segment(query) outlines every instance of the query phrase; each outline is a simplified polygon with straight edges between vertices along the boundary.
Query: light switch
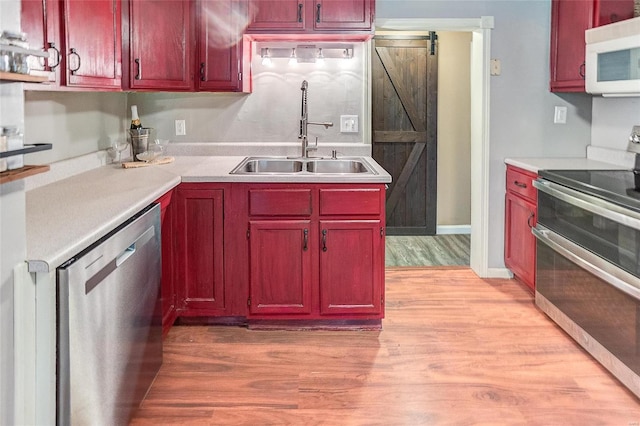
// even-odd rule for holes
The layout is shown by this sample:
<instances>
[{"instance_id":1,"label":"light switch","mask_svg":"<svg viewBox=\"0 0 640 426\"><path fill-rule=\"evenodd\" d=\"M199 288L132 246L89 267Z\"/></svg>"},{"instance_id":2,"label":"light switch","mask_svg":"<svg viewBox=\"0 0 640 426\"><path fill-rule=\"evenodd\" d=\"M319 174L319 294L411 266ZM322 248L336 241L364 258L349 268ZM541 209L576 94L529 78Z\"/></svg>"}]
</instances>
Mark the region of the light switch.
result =
<instances>
[{"instance_id":1,"label":"light switch","mask_svg":"<svg viewBox=\"0 0 640 426\"><path fill-rule=\"evenodd\" d=\"M340 115L340 133L358 133L358 115Z\"/></svg>"},{"instance_id":2,"label":"light switch","mask_svg":"<svg viewBox=\"0 0 640 426\"><path fill-rule=\"evenodd\" d=\"M554 123L557 124L566 124L567 116L567 107L563 106L555 106L554 119Z\"/></svg>"}]
</instances>

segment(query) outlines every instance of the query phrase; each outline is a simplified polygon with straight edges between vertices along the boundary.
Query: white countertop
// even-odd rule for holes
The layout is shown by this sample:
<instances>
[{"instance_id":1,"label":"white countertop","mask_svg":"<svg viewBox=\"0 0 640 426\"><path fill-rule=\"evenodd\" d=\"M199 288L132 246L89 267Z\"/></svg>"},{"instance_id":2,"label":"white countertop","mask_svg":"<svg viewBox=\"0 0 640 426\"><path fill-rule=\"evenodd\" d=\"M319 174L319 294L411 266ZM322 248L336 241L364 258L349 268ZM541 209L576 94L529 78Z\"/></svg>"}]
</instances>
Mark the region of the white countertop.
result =
<instances>
[{"instance_id":1,"label":"white countertop","mask_svg":"<svg viewBox=\"0 0 640 426\"><path fill-rule=\"evenodd\" d=\"M537 174L541 170L624 170L629 168L623 166L601 161L585 158L506 158L505 163Z\"/></svg>"},{"instance_id":2,"label":"white countertop","mask_svg":"<svg viewBox=\"0 0 640 426\"><path fill-rule=\"evenodd\" d=\"M176 156L173 163L140 168L126 169L113 165L103 166L26 192L27 256L30 272L50 272L61 264L105 235L114 228L176 186L181 182L274 182L291 183L299 182L310 183L389 183L392 177L370 157L364 158L376 170L376 175L357 176L347 175L316 175L309 173L290 175L229 175L230 171L243 160L245 156Z\"/></svg>"}]
</instances>

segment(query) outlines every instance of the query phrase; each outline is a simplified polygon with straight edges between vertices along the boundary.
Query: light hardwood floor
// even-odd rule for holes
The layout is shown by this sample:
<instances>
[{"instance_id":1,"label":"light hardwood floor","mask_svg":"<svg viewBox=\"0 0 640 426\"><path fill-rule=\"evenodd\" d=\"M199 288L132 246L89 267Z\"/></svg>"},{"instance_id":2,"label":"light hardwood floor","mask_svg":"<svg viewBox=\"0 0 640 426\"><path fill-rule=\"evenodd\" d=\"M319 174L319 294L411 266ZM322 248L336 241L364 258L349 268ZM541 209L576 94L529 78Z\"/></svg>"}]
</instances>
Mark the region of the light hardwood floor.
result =
<instances>
[{"instance_id":1,"label":"light hardwood floor","mask_svg":"<svg viewBox=\"0 0 640 426\"><path fill-rule=\"evenodd\" d=\"M444 234L446 235L426 236L386 236L386 242L385 263L387 267L408 266L468 266L470 258L470 235L466 234Z\"/></svg>"},{"instance_id":2,"label":"light hardwood floor","mask_svg":"<svg viewBox=\"0 0 640 426\"><path fill-rule=\"evenodd\" d=\"M132 424L137 425L176 424L223 425L505 425L610 425L631 426L640 424L640 401L634 396L536 308L529 292L513 280L482 280L467 268L387 269L386 317L382 331L252 331L238 327L208 326L178 326L173 328L165 341L164 365Z\"/></svg>"}]
</instances>

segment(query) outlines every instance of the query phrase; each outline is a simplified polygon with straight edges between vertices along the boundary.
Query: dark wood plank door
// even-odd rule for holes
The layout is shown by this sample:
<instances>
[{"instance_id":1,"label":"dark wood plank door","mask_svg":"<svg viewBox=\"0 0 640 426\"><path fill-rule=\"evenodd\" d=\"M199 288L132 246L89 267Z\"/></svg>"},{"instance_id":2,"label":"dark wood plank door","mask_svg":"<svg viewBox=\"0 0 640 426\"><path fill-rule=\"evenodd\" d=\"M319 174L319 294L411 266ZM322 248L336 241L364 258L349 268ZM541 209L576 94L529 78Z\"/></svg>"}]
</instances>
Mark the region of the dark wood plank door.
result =
<instances>
[{"instance_id":1,"label":"dark wood plank door","mask_svg":"<svg viewBox=\"0 0 640 426\"><path fill-rule=\"evenodd\" d=\"M373 156L393 177L386 199L387 235L434 235L436 230L437 127L437 54L434 32L428 37L408 37L403 39L378 37L374 38L374 52L372 60L372 120ZM431 37L435 42L432 47Z\"/></svg>"}]
</instances>

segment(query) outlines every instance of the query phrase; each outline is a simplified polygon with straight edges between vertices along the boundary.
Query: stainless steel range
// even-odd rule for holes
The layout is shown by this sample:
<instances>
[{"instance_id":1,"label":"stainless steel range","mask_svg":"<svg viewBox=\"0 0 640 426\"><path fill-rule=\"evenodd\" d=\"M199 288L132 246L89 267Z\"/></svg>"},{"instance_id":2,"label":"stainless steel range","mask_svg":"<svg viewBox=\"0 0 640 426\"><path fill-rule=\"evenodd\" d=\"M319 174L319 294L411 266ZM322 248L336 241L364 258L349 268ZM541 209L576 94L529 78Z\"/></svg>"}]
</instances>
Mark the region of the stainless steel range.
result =
<instances>
[{"instance_id":1,"label":"stainless steel range","mask_svg":"<svg viewBox=\"0 0 640 426\"><path fill-rule=\"evenodd\" d=\"M640 398L640 192L635 189L633 171L585 171L566 170L562 171L541 171L534 185L538 190L538 225L532 230L537 238L536 304L636 395Z\"/></svg>"}]
</instances>

